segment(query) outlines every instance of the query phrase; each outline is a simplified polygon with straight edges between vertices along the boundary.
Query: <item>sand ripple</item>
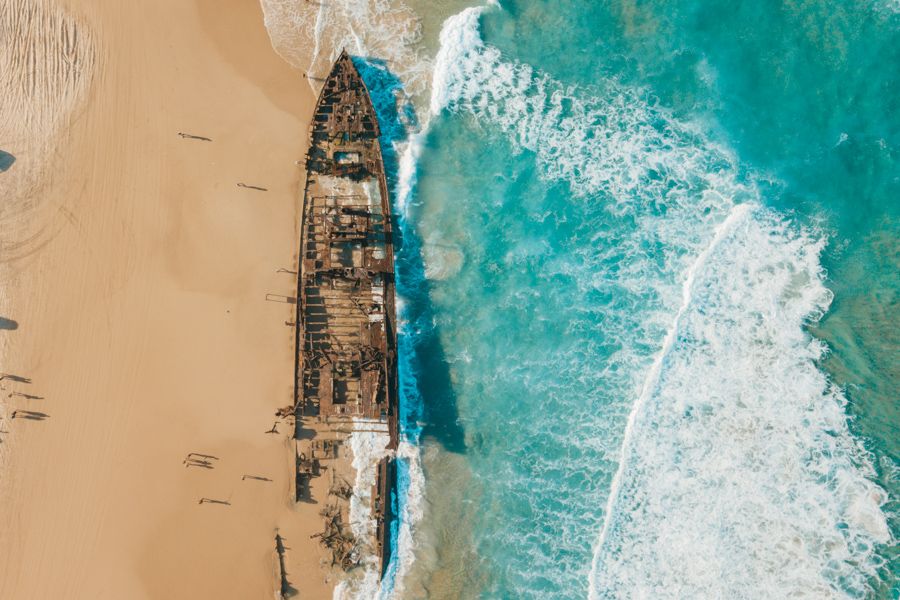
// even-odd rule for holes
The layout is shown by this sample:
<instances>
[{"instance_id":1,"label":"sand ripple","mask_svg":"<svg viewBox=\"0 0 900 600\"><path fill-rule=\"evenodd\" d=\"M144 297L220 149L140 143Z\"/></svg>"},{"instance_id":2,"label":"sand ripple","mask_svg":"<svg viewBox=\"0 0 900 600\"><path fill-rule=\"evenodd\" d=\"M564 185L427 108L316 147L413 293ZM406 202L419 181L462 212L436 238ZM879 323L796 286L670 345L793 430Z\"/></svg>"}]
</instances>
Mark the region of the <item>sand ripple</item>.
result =
<instances>
[{"instance_id":1,"label":"sand ripple","mask_svg":"<svg viewBox=\"0 0 900 600\"><path fill-rule=\"evenodd\" d=\"M94 73L97 53L95 41L89 29L77 18L64 12L53 0L6 0L0 4L0 97L4 98L0 106L0 202L0 266L27 255L39 246L45 235L29 218L41 202L40 189L47 179L48 167L62 158L56 153L67 126L82 104Z\"/></svg>"}]
</instances>

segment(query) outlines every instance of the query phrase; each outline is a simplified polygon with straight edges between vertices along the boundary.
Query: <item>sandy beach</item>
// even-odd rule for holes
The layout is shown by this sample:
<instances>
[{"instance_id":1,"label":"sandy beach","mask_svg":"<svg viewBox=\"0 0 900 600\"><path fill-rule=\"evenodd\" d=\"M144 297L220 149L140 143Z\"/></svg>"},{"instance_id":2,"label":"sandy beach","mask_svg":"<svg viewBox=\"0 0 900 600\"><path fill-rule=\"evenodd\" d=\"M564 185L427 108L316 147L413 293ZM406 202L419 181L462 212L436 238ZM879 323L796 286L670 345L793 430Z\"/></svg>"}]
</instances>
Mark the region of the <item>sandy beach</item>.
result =
<instances>
[{"instance_id":1,"label":"sandy beach","mask_svg":"<svg viewBox=\"0 0 900 600\"><path fill-rule=\"evenodd\" d=\"M271 49L257 0L141 0L130 2L67 0L62 7L91 33L95 59L83 102L57 134L49 168L32 192L41 198L4 230L19 237L3 248L0 314L18 327L2 331L4 354L0 371L19 378L3 380L3 482L0 501L0 597L21 599L76 598L273 598L277 577L276 531L284 537L287 576L304 598L331 596L330 587L316 574L320 556L289 550L321 526L317 519L300 519L293 507L293 444L287 422L270 435L276 409L293 401L293 312L291 304L265 301L266 293L294 296L295 276L276 271L296 264L297 219L303 169L294 162L304 158L312 95L306 81ZM208 466L182 463L190 452L213 456ZM16 409L46 416L10 419ZM7 174L28 163L21 156ZM179 136L181 131L210 141Z\"/></svg>"}]
</instances>

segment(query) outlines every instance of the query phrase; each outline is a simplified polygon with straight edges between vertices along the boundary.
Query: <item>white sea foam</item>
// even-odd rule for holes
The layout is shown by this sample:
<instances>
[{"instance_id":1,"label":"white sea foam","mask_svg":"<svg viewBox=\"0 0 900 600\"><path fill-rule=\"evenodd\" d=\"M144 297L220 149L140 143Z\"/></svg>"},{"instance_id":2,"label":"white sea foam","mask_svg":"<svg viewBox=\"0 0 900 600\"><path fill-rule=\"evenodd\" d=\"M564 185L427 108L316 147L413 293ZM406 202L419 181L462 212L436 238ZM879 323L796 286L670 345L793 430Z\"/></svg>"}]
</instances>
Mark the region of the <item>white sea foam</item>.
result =
<instances>
[{"instance_id":1,"label":"white sea foam","mask_svg":"<svg viewBox=\"0 0 900 600\"><path fill-rule=\"evenodd\" d=\"M343 48L353 54L385 61L390 71L402 79L406 92L412 96L426 94L431 71L429 58L420 50L421 29L418 17L402 0L333 0L326 2L307 2L303 0L261 0L266 26L275 49L291 64L314 77L322 78L329 72L332 63ZM317 92L322 79L310 78L310 83Z\"/></svg>"},{"instance_id":2,"label":"white sea foam","mask_svg":"<svg viewBox=\"0 0 900 600\"><path fill-rule=\"evenodd\" d=\"M419 158L423 149L427 133L428 125L427 121L423 126L422 130L412 133L407 141L400 142L399 154L400 158L398 166L398 180L395 193L396 206L404 218L408 216L408 208L413 195L417 177L417 167Z\"/></svg>"},{"instance_id":3,"label":"white sea foam","mask_svg":"<svg viewBox=\"0 0 900 600\"><path fill-rule=\"evenodd\" d=\"M874 475L865 456L847 429L844 399L814 366L825 349L802 330L804 321L824 314L832 297L823 284L819 256L823 242L797 232L766 210L747 210L732 214L686 276L682 303L634 408L591 576L592 598L647 597L795 598L862 597L879 563L874 546L890 539L881 506L887 498L866 476Z\"/></svg>"},{"instance_id":4,"label":"white sea foam","mask_svg":"<svg viewBox=\"0 0 900 600\"><path fill-rule=\"evenodd\" d=\"M349 577L336 586L334 593L335 600L367 600L396 597L403 594L405 586L405 576L414 561L415 545L413 537L415 528L422 518L422 507L424 503L424 476L422 472L419 447L406 441L401 441L395 454L399 468L407 471L407 483L402 491L407 495L401 504L395 554L384 581L379 578L379 561L372 548L362 547L360 568L350 573ZM362 423L358 426L366 430L354 432L350 437L350 444L353 454L353 465L357 472L350 509L350 522L352 531L357 539L372 539L376 525L372 517L372 490L375 483L378 462L389 453L385 448L389 440L388 434L369 431L372 423Z\"/></svg>"},{"instance_id":5,"label":"white sea foam","mask_svg":"<svg viewBox=\"0 0 900 600\"><path fill-rule=\"evenodd\" d=\"M734 224L744 218L748 211L748 205L738 205L718 227L709 246L702 251L688 271L682 287L682 303L672 325L663 342L662 348L657 355L643 384L640 395L634 403L625 428L619 460L619 467L613 479L606 511L607 516L612 514L622 485L624 467L629 461L636 418L642 412L650 397L655 391L658 385L663 363L673 348L679 324L692 300L694 283L698 270L702 269L709 255L730 231ZM603 548L609 529L610 519L606 518L597 546ZM596 588L592 581L591 589Z\"/></svg>"},{"instance_id":6,"label":"white sea foam","mask_svg":"<svg viewBox=\"0 0 900 600\"><path fill-rule=\"evenodd\" d=\"M372 491L376 481L378 462L390 452L386 449L391 439L387 431L374 431L375 424L368 421L361 421L355 424L355 430L349 436L349 446L353 456L352 465L356 472L356 478L350 502L349 518L351 529L355 538L359 541L372 539L375 533L376 524L372 516ZM380 592L379 569L380 562L374 547L363 543L360 548L360 567L352 572L349 577L336 586L333 597L337 600L368 599L379 597Z\"/></svg>"},{"instance_id":7,"label":"white sea foam","mask_svg":"<svg viewBox=\"0 0 900 600\"><path fill-rule=\"evenodd\" d=\"M876 9L879 10L887 9L895 14L900 14L900 0L876 0L875 5Z\"/></svg>"},{"instance_id":8,"label":"white sea foam","mask_svg":"<svg viewBox=\"0 0 900 600\"><path fill-rule=\"evenodd\" d=\"M598 230L601 249L586 264L615 265L615 271L597 273L599 284L643 299L632 311L641 321L630 331L612 315L604 329L622 348L609 362L610 383L625 383L616 373L629 373L634 401L618 450L607 457L620 462L589 576L591 598L686 598L858 597L866 591L866 580L880 564L874 546L890 540L882 509L885 494L866 478L873 473L867 456L848 431L843 397L814 366L825 349L804 332L803 325L826 312L830 299L818 259L824 241L760 207L754 187L740 183L732 154L645 102L641 93L609 82L588 91L565 86L525 64L506 61L497 49L484 44L477 30L481 9L468 9L445 23L436 64L431 110L467 113L523 151L532 151L544 178L564 182L586 202L606 202L609 211L635 223L633 234L620 239ZM580 506L578 498L568 498L573 510ZM645 349L656 347L655 359Z\"/></svg>"},{"instance_id":9,"label":"white sea foam","mask_svg":"<svg viewBox=\"0 0 900 600\"><path fill-rule=\"evenodd\" d=\"M460 94L454 92L467 78L467 64L458 60L483 47L478 28L478 21L486 7L477 6L468 8L447 20L443 26L440 35L440 48L435 58L432 79L432 91L429 105L432 115L437 115L454 99Z\"/></svg>"},{"instance_id":10,"label":"white sea foam","mask_svg":"<svg viewBox=\"0 0 900 600\"><path fill-rule=\"evenodd\" d=\"M396 568L393 577L391 592L391 597L402 597L406 588L406 578L410 569L415 562L417 546L416 531L422 520L425 500L424 495L424 474L422 470L420 449L417 445L402 440L397 451L398 458L404 462L408 480L405 499L400 508L397 550L395 558Z\"/></svg>"}]
</instances>

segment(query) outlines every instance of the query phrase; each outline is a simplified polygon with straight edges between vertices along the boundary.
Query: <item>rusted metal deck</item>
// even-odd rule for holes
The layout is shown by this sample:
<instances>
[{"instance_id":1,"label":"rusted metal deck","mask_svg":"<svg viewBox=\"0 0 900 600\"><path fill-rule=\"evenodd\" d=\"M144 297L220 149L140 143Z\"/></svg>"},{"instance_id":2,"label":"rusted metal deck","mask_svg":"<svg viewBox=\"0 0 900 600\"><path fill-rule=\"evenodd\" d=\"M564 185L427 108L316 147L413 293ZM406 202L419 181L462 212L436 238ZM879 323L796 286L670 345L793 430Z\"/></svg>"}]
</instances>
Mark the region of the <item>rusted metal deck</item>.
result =
<instances>
[{"instance_id":1,"label":"rusted metal deck","mask_svg":"<svg viewBox=\"0 0 900 600\"><path fill-rule=\"evenodd\" d=\"M391 210L379 141L379 124L369 93L350 57L344 51L335 63L317 101L312 122L301 233L297 303L295 411L299 421L310 419L339 428L343 425L360 427L360 422L385 427L389 435L388 449L397 449L397 357ZM377 528L376 541L383 574L388 557L391 496L395 480L392 457L380 462L371 506ZM305 475L298 475L298 499ZM302 464L303 474L311 470L308 464Z\"/></svg>"}]
</instances>

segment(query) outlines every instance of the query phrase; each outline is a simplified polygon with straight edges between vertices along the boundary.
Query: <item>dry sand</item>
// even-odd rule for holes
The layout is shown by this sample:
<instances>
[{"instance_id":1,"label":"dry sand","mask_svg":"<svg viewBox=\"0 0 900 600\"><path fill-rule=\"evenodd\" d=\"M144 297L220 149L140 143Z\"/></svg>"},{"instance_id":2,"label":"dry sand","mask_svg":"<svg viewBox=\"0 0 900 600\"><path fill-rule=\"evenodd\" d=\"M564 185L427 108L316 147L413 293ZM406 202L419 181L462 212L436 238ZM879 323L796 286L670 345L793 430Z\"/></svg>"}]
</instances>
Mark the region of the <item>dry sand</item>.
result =
<instances>
[{"instance_id":1,"label":"dry sand","mask_svg":"<svg viewBox=\"0 0 900 600\"><path fill-rule=\"evenodd\" d=\"M83 23L82 40L91 40L93 75L80 111L72 99L74 122L54 134L59 146L49 156L50 172L30 191L42 200L30 203L27 224L0 220L0 238L16 239L0 249L0 317L15 320L18 329L2 329L1 371L32 379L30 384L2 380L5 409L0 428L6 466L0 487L0 599L274 598L276 578L275 532L285 537L288 579L304 599L331 596L318 567L320 556L310 551L309 533L321 528L318 519L301 519L291 503L293 447L287 423L268 436L275 409L293 402L292 305L264 301L266 293L294 296L295 277L275 270L294 266L302 169L294 163L304 156L312 98L308 84L272 51L257 0L59 0ZM214 469L184 467L181 460L191 451L217 456ZM49 414L45 420L8 419L14 408ZM48 5L50 0L16 0L7 6ZM209 137L211 142L180 138L178 131ZM237 182L266 187L266 192L237 187ZM27 166L21 158L1 178ZM197 504L201 496L231 504ZM20 253L21 239L38 239ZM273 480L240 480L245 473ZM8 397L16 391L42 398Z\"/></svg>"}]
</instances>

